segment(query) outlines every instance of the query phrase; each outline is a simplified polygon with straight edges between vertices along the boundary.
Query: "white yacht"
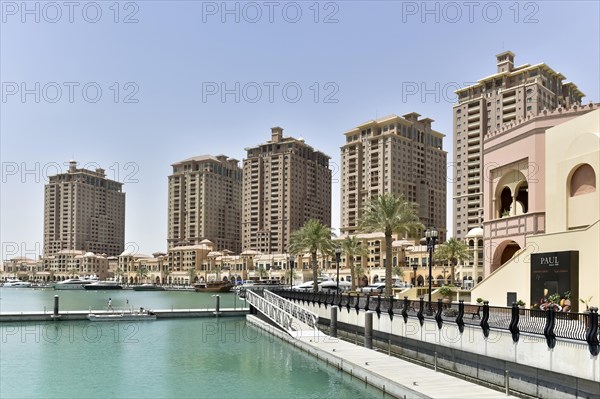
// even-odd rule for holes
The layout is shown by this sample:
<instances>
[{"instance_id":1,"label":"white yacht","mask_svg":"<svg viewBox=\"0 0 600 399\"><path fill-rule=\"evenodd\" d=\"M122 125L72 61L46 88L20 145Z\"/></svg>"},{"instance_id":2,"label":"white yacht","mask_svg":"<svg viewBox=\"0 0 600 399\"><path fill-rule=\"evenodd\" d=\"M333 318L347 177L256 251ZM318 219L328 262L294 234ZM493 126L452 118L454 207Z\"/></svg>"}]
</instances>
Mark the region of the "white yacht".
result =
<instances>
[{"instance_id":1,"label":"white yacht","mask_svg":"<svg viewBox=\"0 0 600 399\"><path fill-rule=\"evenodd\" d=\"M82 287L87 290L111 290L122 289L122 287L119 282L115 281L97 281L90 284L87 284Z\"/></svg>"},{"instance_id":2,"label":"white yacht","mask_svg":"<svg viewBox=\"0 0 600 399\"><path fill-rule=\"evenodd\" d=\"M83 290L85 285L92 284L98 280L87 279L71 278L73 279L68 279L54 284L53 287L56 290Z\"/></svg>"},{"instance_id":3,"label":"white yacht","mask_svg":"<svg viewBox=\"0 0 600 399\"><path fill-rule=\"evenodd\" d=\"M33 285L29 282L25 282L17 279L11 279L4 283L3 287L8 288L29 288Z\"/></svg>"},{"instance_id":4,"label":"white yacht","mask_svg":"<svg viewBox=\"0 0 600 399\"><path fill-rule=\"evenodd\" d=\"M299 285L292 287L292 290L301 291L312 291L313 287L314 284L312 280L311 281L307 281ZM334 281L328 276L323 274L317 279L317 283L319 287L319 291L322 288L321 285L326 282ZM330 284L332 283L327 283Z\"/></svg>"}]
</instances>

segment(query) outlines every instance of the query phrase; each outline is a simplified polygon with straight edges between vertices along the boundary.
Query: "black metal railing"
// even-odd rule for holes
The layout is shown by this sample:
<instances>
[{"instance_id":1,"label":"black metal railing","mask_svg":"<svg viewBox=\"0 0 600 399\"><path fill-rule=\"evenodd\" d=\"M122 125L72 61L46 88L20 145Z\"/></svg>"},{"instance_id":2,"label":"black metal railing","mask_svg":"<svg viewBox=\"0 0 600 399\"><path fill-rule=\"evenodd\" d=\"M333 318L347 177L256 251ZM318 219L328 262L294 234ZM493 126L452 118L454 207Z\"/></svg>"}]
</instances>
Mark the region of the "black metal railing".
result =
<instances>
[{"instance_id":1,"label":"black metal railing","mask_svg":"<svg viewBox=\"0 0 600 399\"><path fill-rule=\"evenodd\" d=\"M288 299L305 304L310 304L322 307L337 306L340 310L344 309L348 312L375 311L378 317L389 316L392 320L396 317L403 319L405 323L411 318L416 318L422 326L427 319L435 321L441 330L443 323L455 323L462 334L465 325L481 327L483 335L487 337L491 329L509 330L515 343L519 340L521 332L545 337L549 347L553 349L557 338L587 342L590 351L594 357L600 352L599 338L600 330L598 323L598 308L592 307L585 313L568 313L520 308L515 304L511 307L490 306L486 300L481 304L465 304L462 300L457 303L443 303L441 299L431 305L422 298L418 300L409 300L406 296L401 301L392 297L350 295L338 293L318 293L283 290L272 290L276 294Z\"/></svg>"}]
</instances>

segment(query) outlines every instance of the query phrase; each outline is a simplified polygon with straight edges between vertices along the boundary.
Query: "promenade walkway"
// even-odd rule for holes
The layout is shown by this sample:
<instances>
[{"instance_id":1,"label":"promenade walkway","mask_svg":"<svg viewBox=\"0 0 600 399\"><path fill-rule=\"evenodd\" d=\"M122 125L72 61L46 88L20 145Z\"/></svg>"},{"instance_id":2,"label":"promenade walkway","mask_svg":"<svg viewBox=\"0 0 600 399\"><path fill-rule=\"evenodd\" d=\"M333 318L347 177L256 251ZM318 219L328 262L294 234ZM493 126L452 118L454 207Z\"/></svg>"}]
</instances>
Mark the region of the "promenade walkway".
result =
<instances>
[{"instance_id":1,"label":"promenade walkway","mask_svg":"<svg viewBox=\"0 0 600 399\"><path fill-rule=\"evenodd\" d=\"M326 363L380 389L389 395L401 398L455 398L459 399L478 398L509 398L515 396L508 396L501 392L455 377L373 350L344 341L340 339L332 338L318 331L305 331L293 337L252 315L247 315L248 322L257 327L267 331L312 355Z\"/></svg>"}]
</instances>

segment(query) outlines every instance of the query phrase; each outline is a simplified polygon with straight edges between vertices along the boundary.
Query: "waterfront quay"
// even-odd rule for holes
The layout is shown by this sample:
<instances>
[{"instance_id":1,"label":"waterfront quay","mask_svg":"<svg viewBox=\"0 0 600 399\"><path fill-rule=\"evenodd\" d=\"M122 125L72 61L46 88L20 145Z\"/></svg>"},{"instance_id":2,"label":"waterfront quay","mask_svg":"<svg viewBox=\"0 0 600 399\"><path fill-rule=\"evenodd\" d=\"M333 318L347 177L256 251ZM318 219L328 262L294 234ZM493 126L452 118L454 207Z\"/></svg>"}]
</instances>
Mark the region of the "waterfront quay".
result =
<instances>
[{"instance_id":1,"label":"waterfront quay","mask_svg":"<svg viewBox=\"0 0 600 399\"><path fill-rule=\"evenodd\" d=\"M319 361L325 362L328 366L336 368L381 390L386 394L399 398L508 398L515 397L447 374L439 373L435 370L422 366L391 356L379 351L368 349L340 339L331 337L317 331L303 332L294 337L252 315L248 315L246 319L249 323L274 335L294 346L312 355Z\"/></svg>"},{"instance_id":2,"label":"waterfront quay","mask_svg":"<svg viewBox=\"0 0 600 399\"><path fill-rule=\"evenodd\" d=\"M579 316L575 319L553 319L552 314L546 315L546 321L556 321L557 333L552 335L552 327L544 329L550 337L532 333L526 315L522 324L517 323L520 311L516 306L509 310L514 317L509 329L503 329L498 320L492 324L487 321L497 318L499 309L490 312L489 305L484 303L478 323L462 319L464 304L459 302L458 325L450 317L442 318L442 303L438 302L434 316L423 317L425 306L422 299L415 304L408 300L392 302L403 304L401 308L386 305L380 298L369 305L369 298L348 297L346 302L341 296L284 291L252 293L246 297L252 307L250 314L268 318L283 329L295 341L309 337L309 344L337 342L338 337L356 343L362 342L369 351L397 356L451 375L497 389L508 394L512 393L526 397L561 398L600 397L600 388L597 364L596 340L597 314L593 311L582 320L590 322L586 338L582 340L562 337L581 331ZM374 364L370 360L352 357L359 351L355 350L348 352L350 357L343 356L344 361L361 366ZM339 351L335 346L330 353L326 350L317 356L323 358L324 354L339 356ZM329 357L327 361L341 366L341 362ZM409 309L413 306L420 308L416 315ZM520 332L514 325L522 326L525 331ZM328 338L321 331L327 331L332 338ZM378 383L377 387L383 390L384 383ZM350 373L356 373L355 369L345 370Z\"/></svg>"}]
</instances>

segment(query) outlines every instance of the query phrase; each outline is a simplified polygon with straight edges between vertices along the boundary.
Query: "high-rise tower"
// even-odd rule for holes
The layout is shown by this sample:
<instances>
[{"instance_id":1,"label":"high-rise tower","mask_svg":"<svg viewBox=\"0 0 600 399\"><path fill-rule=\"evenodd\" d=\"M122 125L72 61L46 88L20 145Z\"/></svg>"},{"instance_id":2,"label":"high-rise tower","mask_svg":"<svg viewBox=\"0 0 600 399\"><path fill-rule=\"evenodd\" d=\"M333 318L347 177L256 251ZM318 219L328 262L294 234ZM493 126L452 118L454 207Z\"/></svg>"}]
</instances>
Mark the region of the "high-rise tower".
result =
<instances>
[{"instance_id":1,"label":"high-rise tower","mask_svg":"<svg viewBox=\"0 0 600 399\"><path fill-rule=\"evenodd\" d=\"M83 169L78 169L76 161L69 161L69 171L49 177L49 182L44 187L44 256L50 256L62 250L79 250L112 256L117 256L124 250L125 212L125 194L122 190L122 183L105 178L105 169L98 168L94 171Z\"/></svg>"},{"instance_id":2,"label":"high-rise tower","mask_svg":"<svg viewBox=\"0 0 600 399\"><path fill-rule=\"evenodd\" d=\"M265 254L287 252L290 234L303 226L306 221L313 218L317 219L327 226L331 225L331 173L328 156L306 144L302 138L284 137L282 127L273 127L270 141L247 149L247 157L244 161L243 222L243 249L257 250Z\"/></svg>"}]
</instances>

